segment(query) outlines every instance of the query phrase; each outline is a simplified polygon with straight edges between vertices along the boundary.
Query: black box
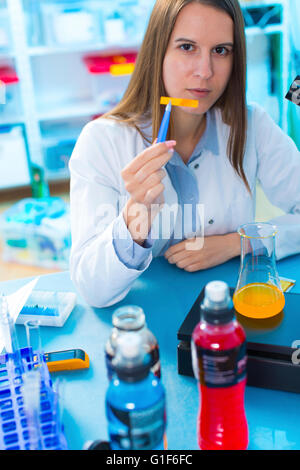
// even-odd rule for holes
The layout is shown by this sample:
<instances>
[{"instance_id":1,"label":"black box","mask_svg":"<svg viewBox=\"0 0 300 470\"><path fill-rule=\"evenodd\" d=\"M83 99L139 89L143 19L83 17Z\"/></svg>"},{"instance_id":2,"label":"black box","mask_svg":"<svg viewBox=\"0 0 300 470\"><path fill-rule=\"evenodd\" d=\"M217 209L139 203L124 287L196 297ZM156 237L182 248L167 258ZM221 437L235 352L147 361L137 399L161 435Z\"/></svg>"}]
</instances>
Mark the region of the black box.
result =
<instances>
[{"instance_id":1,"label":"black box","mask_svg":"<svg viewBox=\"0 0 300 470\"><path fill-rule=\"evenodd\" d=\"M236 313L237 320L243 327L246 333L248 362L247 367L247 385L299 393L300 389L300 349L296 349L300 344L300 294L285 293L285 307L281 313L269 319L256 320L248 318ZM204 296L204 289L203 289L179 329L177 336L180 341L177 352L178 358L178 374L193 376L190 342L192 333L200 318L200 305ZM232 296L235 289L230 289Z\"/></svg>"},{"instance_id":2,"label":"black box","mask_svg":"<svg viewBox=\"0 0 300 470\"><path fill-rule=\"evenodd\" d=\"M293 82L285 98L297 105L300 106L300 75L298 75Z\"/></svg>"}]
</instances>

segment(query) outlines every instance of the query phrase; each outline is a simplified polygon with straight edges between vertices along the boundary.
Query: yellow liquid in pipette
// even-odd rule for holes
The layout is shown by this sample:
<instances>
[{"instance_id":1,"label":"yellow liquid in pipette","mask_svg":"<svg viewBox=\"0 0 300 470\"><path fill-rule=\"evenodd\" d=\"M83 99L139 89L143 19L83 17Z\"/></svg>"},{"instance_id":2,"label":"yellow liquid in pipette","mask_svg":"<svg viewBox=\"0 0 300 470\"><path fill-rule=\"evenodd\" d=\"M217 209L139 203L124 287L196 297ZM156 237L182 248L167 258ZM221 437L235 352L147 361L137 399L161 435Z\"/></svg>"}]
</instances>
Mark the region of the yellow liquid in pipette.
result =
<instances>
[{"instance_id":1,"label":"yellow liquid in pipette","mask_svg":"<svg viewBox=\"0 0 300 470\"><path fill-rule=\"evenodd\" d=\"M283 292L275 286L264 283L253 283L244 286L234 294L233 299L235 310L243 316L260 319L267 318L277 315L283 310L285 303L285 298Z\"/></svg>"}]
</instances>

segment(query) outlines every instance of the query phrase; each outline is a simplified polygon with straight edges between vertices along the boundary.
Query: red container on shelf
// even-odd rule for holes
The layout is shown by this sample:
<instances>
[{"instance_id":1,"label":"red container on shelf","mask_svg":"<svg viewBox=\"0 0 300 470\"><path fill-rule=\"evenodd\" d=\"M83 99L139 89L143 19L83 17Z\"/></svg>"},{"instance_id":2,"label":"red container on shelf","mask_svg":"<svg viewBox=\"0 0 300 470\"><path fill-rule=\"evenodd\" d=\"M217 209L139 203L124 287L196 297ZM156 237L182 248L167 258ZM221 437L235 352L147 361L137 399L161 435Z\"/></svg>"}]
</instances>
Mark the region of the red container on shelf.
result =
<instances>
[{"instance_id":1,"label":"red container on shelf","mask_svg":"<svg viewBox=\"0 0 300 470\"><path fill-rule=\"evenodd\" d=\"M98 55L88 56L84 57L84 61L90 74L102 74L111 73L112 69L112 66L121 65L119 66L134 64L136 60L137 53L125 53L127 54L116 55L102 56Z\"/></svg>"},{"instance_id":2,"label":"red container on shelf","mask_svg":"<svg viewBox=\"0 0 300 470\"><path fill-rule=\"evenodd\" d=\"M94 101L99 107L99 113L100 115L110 110L119 103L127 87L136 62L137 53L123 53L125 54L101 56L103 55L93 55L85 56L83 59L90 77L91 88L92 97Z\"/></svg>"},{"instance_id":3,"label":"red container on shelf","mask_svg":"<svg viewBox=\"0 0 300 470\"><path fill-rule=\"evenodd\" d=\"M2 66L0 69L0 112L10 112L17 109L19 105L19 98L18 85L19 79L13 67L7 66ZM3 92L3 83L5 87Z\"/></svg>"},{"instance_id":4,"label":"red container on shelf","mask_svg":"<svg viewBox=\"0 0 300 470\"><path fill-rule=\"evenodd\" d=\"M12 67L8 66L3 66L5 67L0 67L0 80L6 84L11 84L19 82L19 79L15 71Z\"/></svg>"}]
</instances>

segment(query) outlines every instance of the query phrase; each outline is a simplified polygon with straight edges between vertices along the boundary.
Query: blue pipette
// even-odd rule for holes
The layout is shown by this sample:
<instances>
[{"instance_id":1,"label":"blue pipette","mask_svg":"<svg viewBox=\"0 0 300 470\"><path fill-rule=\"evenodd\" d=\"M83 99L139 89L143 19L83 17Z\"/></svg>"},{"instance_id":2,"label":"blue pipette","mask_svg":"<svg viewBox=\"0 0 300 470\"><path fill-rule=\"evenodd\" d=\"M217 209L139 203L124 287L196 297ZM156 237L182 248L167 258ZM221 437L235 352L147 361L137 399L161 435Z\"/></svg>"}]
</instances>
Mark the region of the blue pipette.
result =
<instances>
[{"instance_id":1,"label":"blue pipette","mask_svg":"<svg viewBox=\"0 0 300 470\"><path fill-rule=\"evenodd\" d=\"M157 143L165 142L167 136L169 123L170 119L171 109L172 105L171 102L171 98L165 109L164 115L161 123L157 139Z\"/></svg>"}]
</instances>

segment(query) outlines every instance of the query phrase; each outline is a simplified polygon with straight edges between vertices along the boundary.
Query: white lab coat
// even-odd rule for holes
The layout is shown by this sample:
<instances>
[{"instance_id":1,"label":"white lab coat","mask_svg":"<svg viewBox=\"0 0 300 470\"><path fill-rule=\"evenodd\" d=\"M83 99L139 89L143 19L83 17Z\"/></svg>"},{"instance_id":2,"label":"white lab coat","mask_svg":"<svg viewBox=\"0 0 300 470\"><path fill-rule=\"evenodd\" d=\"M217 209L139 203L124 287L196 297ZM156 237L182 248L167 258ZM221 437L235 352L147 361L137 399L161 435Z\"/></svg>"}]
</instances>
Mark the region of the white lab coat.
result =
<instances>
[{"instance_id":1,"label":"white lab coat","mask_svg":"<svg viewBox=\"0 0 300 470\"><path fill-rule=\"evenodd\" d=\"M70 195L71 215L72 247L70 261L70 270L71 278L80 293L91 306L104 307L112 305L125 297L134 282L148 267L153 257L158 256L167 242L165 238L155 240L152 250L148 253L144 263L139 269L128 268L119 258L114 248L112 236L113 226L117 217L122 217L121 211L129 197L121 176L121 170L148 145L136 130L115 120L97 119L87 124L78 139L70 161L71 187ZM217 155L210 150L204 150L199 158L191 163L191 168L198 164L197 170L193 170L198 181L199 195L199 203L204 204L204 217L202 221L201 233L205 236L235 232L241 224L253 221L255 217L255 191L257 178L271 203L284 210L286 214L271 221L279 227L276 242L276 251L277 259L300 252L300 154L295 144L272 120L260 106L254 104L248 107L248 117L247 144L244 162L244 169L252 191L252 198L242 180L237 176L226 155L229 127L223 123L220 110L214 109L209 112L215 113L216 129L219 151ZM176 221L177 194L167 174L163 181L165 188L164 195L165 205L161 213L173 207ZM159 218L154 221L154 228ZM172 218L166 213L172 223Z\"/></svg>"}]
</instances>

